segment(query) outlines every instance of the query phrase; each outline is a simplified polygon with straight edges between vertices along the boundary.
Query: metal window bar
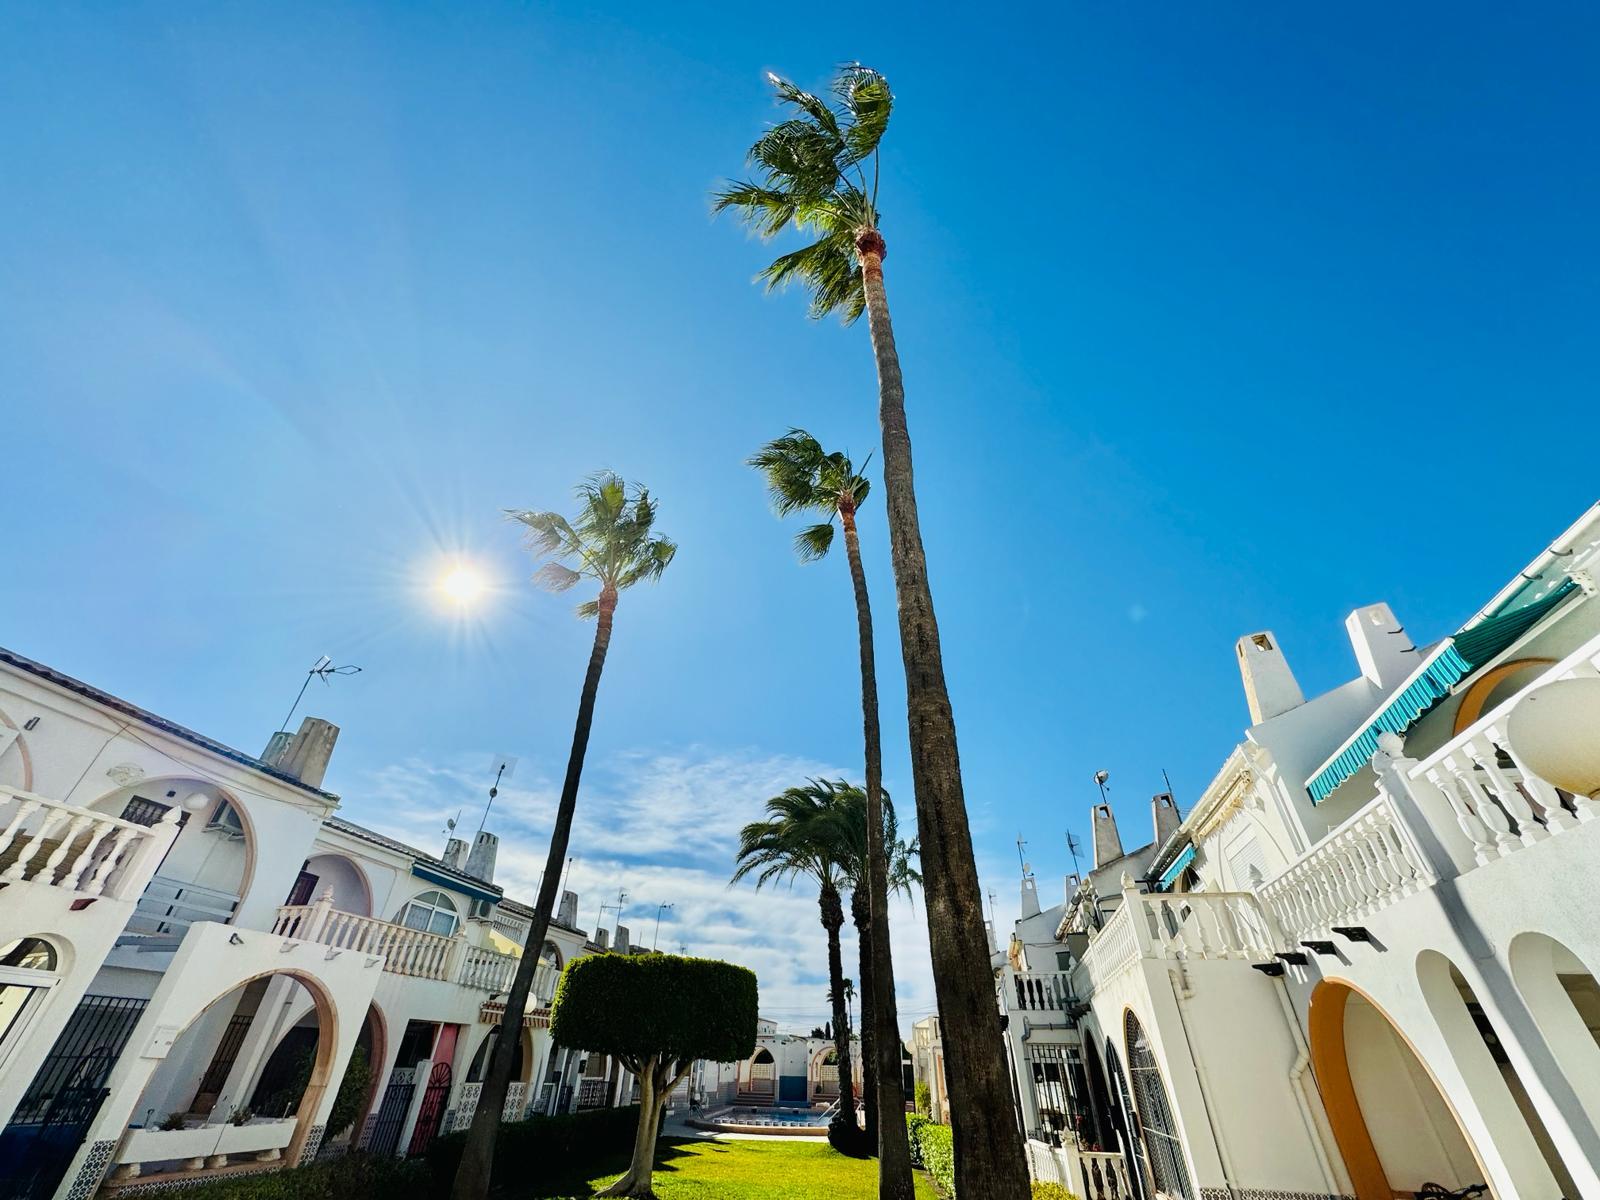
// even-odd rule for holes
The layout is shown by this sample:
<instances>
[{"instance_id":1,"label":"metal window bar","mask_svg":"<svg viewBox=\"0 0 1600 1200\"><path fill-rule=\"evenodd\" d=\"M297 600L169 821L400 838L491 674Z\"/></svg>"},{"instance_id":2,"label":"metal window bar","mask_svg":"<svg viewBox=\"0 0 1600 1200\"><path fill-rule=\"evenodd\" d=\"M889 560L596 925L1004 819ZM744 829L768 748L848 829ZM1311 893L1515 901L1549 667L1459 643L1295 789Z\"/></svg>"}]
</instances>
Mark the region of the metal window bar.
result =
<instances>
[{"instance_id":1,"label":"metal window bar","mask_svg":"<svg viewBox=\"0 0 1600 1200\"><path fill-rule=\"evenodd\" d=\"M1142 1028L1130 1011L1126 1019L1129 1060L1128 1070L1151 1170L1157 1189L1180 1200L1194 1200L1183 1152L1158 1065Z\"/></svg>"},{"instance_id":2,"label":"metal window bar","mask_svg":"<svg viewBox=\"0 0 1600 1200\"><path fill-rule=\"evenodd\" d=\"M97 1070L103 1062L108 1075L148 1003L146 999L86 994L70 1017L19 1103L11 1119L13 1124L42 1123L58 1093L75 1082L82 1086L84 1070Z\"/></svg>"},{"instance_id":3,"label":"metal window bar","mask_svg":"<svg viewBox=\"0 0 1600 1200\"><path fill-rule=\"evenodd\" d=\"M1077 1047L1058 1044L1029 1044L1025 1050L1038 1125L1031 1135L1050 1144L1060 1145L1062 1133L1079 1131L1081 1122L1078 1094L1072 1088L1073 1070L1081 1071Z\"/></svg>"},{"instance_id":4,"label":"metal window bar","mask_svg":"<svg viewBox=\"0 0 1600 1200\"><path fill-rule=\"evenodd\" d=\"M139 796L134 796L127 802L121 815L122 819L141 826L152 827L161 821L168 809L167 805Z\"/></svg>"},{"instance_id":5,"label":"metal window bar","mask_svg":"<svg viewBox=\"0 0 1600 1200\"><path fill-rule=\"evenodd\" d=\"M253 1020L253 1014L241 1014L232 1017L200 1082L197 1094L209 1093L215 1095L220 1093L235 1062L240 1048Z\"/></svg>"}]
</instances>

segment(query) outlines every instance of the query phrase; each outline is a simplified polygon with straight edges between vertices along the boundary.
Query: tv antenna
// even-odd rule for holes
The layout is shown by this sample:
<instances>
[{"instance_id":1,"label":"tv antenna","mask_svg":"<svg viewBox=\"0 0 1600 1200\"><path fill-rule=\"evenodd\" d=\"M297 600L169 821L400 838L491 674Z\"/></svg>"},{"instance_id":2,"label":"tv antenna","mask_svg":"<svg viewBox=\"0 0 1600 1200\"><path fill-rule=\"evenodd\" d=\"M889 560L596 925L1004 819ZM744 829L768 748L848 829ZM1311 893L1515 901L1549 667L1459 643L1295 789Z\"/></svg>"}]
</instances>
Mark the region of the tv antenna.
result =
<instances>
[{"instance_id":1,"label":"tv antenna","mask_svg":"<svg viewBox=\"0 0 1600 1200\"><path fill-rule=\"evenodd\" d=\"M1025 847L1027 843L1023 836L1019 833L1016 842L1022 874L1026 877L1030 874L1029 866L1025 859L1024 855Z\"/></svg>"},{"instance_id":2,"label":"tv antenna","mask_svg":"<svg viewBox=\"0 0 1600 1200\"><path fill-rule=\"evenodd\" d=\"M1107 798L1109 773L1107 770L1102 769L1095 772L1093 779L1099 789L1102 804L1109 803Z\"/></svg>"},{"instance_id":3,"label":"tv antenna","mask_svg":"<svg viewBox=\"0 0 1600 1200\"><path fill-rule=\"evenodd\" d=\"M482 832L493 803L498 794L499 784L504 780L508 780L514 772L518 761L517 757L501 754L494 759L495 775L494 781L488 792L488 800L477 832Z\"/></svg>"},{"instance_id":4,"label":"tv antenna","mask_svg":"<svg viewBox=\"0 0 1600 1200\"><path fill-rule=\"evenodd\" d=\"M310 681L313 677L321 679L324 684L328 684L332 675L352 675L361 672L361 667L352 665L335 666L329 656L321 655L309 670L292 706L278 732L285 732L306 691Z\"/></svg>"},{"instance_id":5,"label":"tv antenna","mask_svg":"<svg viewBox=\"0 0 1600 1200\"><path fill-rule=\"evenodd\" d=\"M1079 855L1082 849L1081 843L1071 831L1065 833L1067 847L1074 863L1074 873L1081 879L1082 875L1079 863Z\"/></svg>"}]
</instances>

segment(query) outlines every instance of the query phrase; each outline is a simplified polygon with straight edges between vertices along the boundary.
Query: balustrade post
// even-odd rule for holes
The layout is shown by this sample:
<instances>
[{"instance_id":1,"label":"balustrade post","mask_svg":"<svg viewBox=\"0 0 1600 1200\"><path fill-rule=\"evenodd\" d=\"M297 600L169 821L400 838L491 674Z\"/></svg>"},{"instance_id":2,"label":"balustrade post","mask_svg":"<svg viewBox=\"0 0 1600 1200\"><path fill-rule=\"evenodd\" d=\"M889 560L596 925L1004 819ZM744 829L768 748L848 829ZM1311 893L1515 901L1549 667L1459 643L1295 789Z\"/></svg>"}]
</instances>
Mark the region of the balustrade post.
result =
<instances>
[{"instance_id":1,"label":"balustrade post","mask_svg":"<svg viewBox=\"0 0 1600 1200\"><path fill-rule=\"evenodd\" d=\"M1121 876L1120 883L1123 900L1123 907L1126 911L1135 944L1141 957L1154 957L1154 941L1150 927L1148 908L1131 875L1125 870Z\"/></svg>"},{"instance_id":2,"label":"balustrade post","mask_svg":"<svg viewBox=\"0 0 1600 1200\"><path fill-rule=\"evenodd\" d=\"M464 983L469 982L464 969L475 965L467 961L468 947L464 930L460 929L450 938L446 948L442 974L445 979Z\"/></svg>"},{"instance_id":3,"label":"balustrade post","mask_svg":"<svg viewBox=\"0 0 1600 1200\"><path fill-rule=\"evenodd\" d=\"M306 928L302 936L309 941L320 942L333 907L333 895L331 887L326 887L311 907L311 912L306 921Z\"/></svg>"},{"instance_id":4,"label":"balustrade post","mask_svg":"<svg viewBox=\"0 0 1600 1200\"><path fill-rule=\"evenodd\" d=\"M1429 883L1459 874L1457 863L1435 831L1415 786L1417 782L1410 773L1418 767L1417 761L1405 756L1403 740L1391 731L1379 735L1379 748L1371 760L1378 782L1380 794L1387 796L1395 833L1407 855L1428 878L1424 882ZM1445 798L1476 855L1487 842L1487 831L1478 820L1450 795L1450 789L1441 785L1430 770L1429 781Z\"/></svg>"}]
</instances>

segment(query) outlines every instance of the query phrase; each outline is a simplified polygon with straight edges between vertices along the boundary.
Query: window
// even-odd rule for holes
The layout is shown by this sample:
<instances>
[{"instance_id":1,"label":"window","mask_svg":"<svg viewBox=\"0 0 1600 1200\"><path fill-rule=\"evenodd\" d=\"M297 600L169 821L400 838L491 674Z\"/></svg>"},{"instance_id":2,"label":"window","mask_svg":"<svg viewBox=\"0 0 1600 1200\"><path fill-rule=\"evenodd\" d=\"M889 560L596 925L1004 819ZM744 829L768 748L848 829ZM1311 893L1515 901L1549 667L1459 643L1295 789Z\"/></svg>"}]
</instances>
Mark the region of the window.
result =
<instances>
[{"instance_id":1,"label":"window","mask_svg":"<svg viewBox=\"0 0 1600 1200\"><path fill-rule=\"evenodd\" d=\"M26 1019L38 1007L40 993L55 985L57 979L53 973L57 962L55 950L49 943L37 938L22 938L0 945L0 1053L11 1042L13 1034L21 1035Z\"/></svg>"},{"instance_id":2,"label":"window","mask_svg":"<svg viewBox=\"0 0 1600 1200\"><path fill-rule=\"evenodd\" d=\"M142 826L153 827L165 816L169 806L140 796L134 796L128 800L121 815L122 819Z\"/></svg>"},{"instance_id":3,"label":"window","mask_svg":"<svg viewBox=\"0 0 1600 1200\"><path fill-rule=\"evenodd\" d=\"M1158 1064L1145 1032L1130 1010L1125 1017L1125 1033L1128 1056L1128 1071L1151 1172L1158 1190L1181 1200L1193 1200L1183 1150Z\"/></svg>"},{"instance_id":4,"label":"window","mask_svg":"<svg viewBox=\"0 0 1600 1200\"><path fill-rule=\"evenodd\" d=\"M399 923L411 928L448 936L455 932L458 922L458 915L455 905L447 895L438 891L430 891L413 898L402 910L396 919Z\"/></svg>"},{"instance_id":5,"label":"window","mask_svg":"<svg viewBox=\"0 0 1600 1200\"><path fill-rule=\"evenodd\" d=\"M1063 1132L1081 1132L1077 1100L1082 1088L1076 1082L1082 1071L1077 1047L1058 1044L1030 1044L1025 1048L1038 1126L1028 1133L1039 1140L1059 1145Z\"/></svg>"}]
</instances>

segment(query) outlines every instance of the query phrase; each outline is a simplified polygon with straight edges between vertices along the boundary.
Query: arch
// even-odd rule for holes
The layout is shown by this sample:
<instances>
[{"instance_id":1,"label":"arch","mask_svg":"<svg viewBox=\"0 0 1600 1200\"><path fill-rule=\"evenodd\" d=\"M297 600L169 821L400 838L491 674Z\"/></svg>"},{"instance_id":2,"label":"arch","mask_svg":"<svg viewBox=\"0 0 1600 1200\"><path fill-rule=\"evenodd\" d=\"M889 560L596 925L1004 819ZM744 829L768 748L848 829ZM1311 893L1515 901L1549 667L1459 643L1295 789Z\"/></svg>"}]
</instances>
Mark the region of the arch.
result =
<instances>
[{"instance_id":1,"label":"arch","mask_svg":"<svg viewBox=\"0 0 1600 1200\"><path fill-rule=\"evenodd\" d=\"M1195 1200L1178 1125L1156 1055L1142 1026L1131 1009L1125 1009L1124 1030L1128 1072L1140 1120L1140 1133L1157 1191L1179 1200Z\"/></svg>"},{"instance_id":2,"label":"arch","mask_svg":"<svg viewBox=\"0 0 1600 1200\"><path fill-rule=\"evenodd\" d=\"M751 1058L752 1064L773 1064L775 1061L773 1056L767 1048L761 1046Z\"/></svg>"},{"instance_id":3,"label":"arch","mask_svg":"<svg viewBox=\"0 0 1600 1200\"><path fill-rule=\"evenodd\" d=\"M460 926L460 911L454 899L446 893L437 889L426 889L413 896L401 905L392 921L397 924L446 936L452 936Z\"/></svg>"},{"instance_id":4,"label":"arch","mask_svg":"<svg viewBox=\"0 0 1600 1200\"><path fill-rule=\"evenodd\" d=\"M1112 1104L1095 1039L1084 1039L1083 1045L1086 1082L1086 1099L1089 1110L1090 1128L1083 1131L1092 1148L1104 1151L1114 1151L1116 1144L1116 1132L1111 1122Z\"/></svg>"},{"instance_id":5,"label":"arch","mask_svg":"<svg viewBox=\"0 0 1600 1200\"><path fill-rule=\"evenodd\" d=\"M325 891L332 890L334 909L362 916L373 916L373 896L370 880L359 862L347 855L332 851L318 851L306 860L304 871L318 877L312 888L312 899L318 899Z\"/></svg>"},{"instance_id":6,"label":"arch","mask_svg":"<svg viewBox=\"0 0 1600 1200\"><path fill-rule=\"evenodd\" d=\"M1585 962L1560 941L1542 933L1524 932L1511 939L1508 958L1513 980L1547 1045L1555 1056L1590 1123L1600 1128L1600 982Z\"/></svg>"},{"instance_id":7,"label":"arch","mask_svg":"<svg viewBox=\"0 0 1600 1200\"><path fill-rule=\"evenodd\" d=\"M558 973L564 968L564 962L559 948L554 941L546 940L541 952L540 961L552 965Z\"/></svg>"},{"instance_id":8,"label":"arch","mask_svg":"<svg viewBox=\"0 0 1600 1200\"><path fill-rule=\"evenodd\" d=\"M149 807L145 813L128 817L145 824L156 819L155 811L176 807L183 809L182 827L155 874L241 899L249 894L256 870L258 834L248 807L233 790L207 779L183 774L145 778L107 791L87 806L92 810L121 818L128 814L131 802L142 799ZM215 854L215 839L237 840L241 846L240 854ZM219 830L231 824L237 818L237 836ZM215 919L231 924L232 913Z\"/></svg>"},{"instance_id":9,"label":"arch","mask_svg":"<svg viewBox=\"0 0 1600 1200\"><path fill-rule=\"evenodd\" d=\"M1388 1013L1365 993L1345 980L1330 977L1320 981L1312 991L1308 1012L1308 1032L1313 1070L1331 1128L1359 1200L1391 1200L1399 1187L1416 1188L1429 1179L1452 1187L1486 1180L1480 1160L1436 1078ZM1380 1149L1368 1120L1368 1108L1384 1119L1377 1125ZM1476 1177L1466 1178L1467 1170L1476 1167Z\"/></svg>"},{"instance_id":10,"label":"arch","mask_svg":"<svg viewBox=\"0 0 1600 1200\"><path fill-rule=\"evenodd\" d=\"M358 1141L368 1117L373 1111L380 1095L387 1060L388 1040L387 1021L378 1003L372 1000L368 1006L362 1034L367 1040L369 1075L367 1093L354 1121L347 1132L351 1145Z\"/></svg>"},{"instance_id":11,"label":"arch","mask_svg":"<svg viewBox=\"0 0 1600 1200\"><path fill-rule=\"evenodd\" d=\"M53 939L31 934L0 944L0 1065L21 1042L46 1001L49 991L59 984L63 971L63 956Z\"/></svg>"},{"instance_id":12,"label":"arch","mask_svg":"<svg viewBox=\"0 0 1600 1200\"><path fill-rule=\"evenodd\" d=\"M0 728L8 729L16 735L8 748L13 748L19 753L22 770L20 781L16 786L23 791L32 791L33 783L33 765L27 739L24 735L24 731L10 718L4 710L0 708ZM0 757L4 757L5 751L0 750Z\"/></svg>"},{"instance_id":13,"label":"arch","mask_svg":"<svg viewBox=\"0 0 1600 1200\"><path fill-rule=\"evenodd\" d=\"M482 1082L485 1076L489 1057L498 1038L502 1027L497 1025L490 1028L481 1040L471 1060L465 1082L474 1083ZM529 1081L532 1063L531 1044L531 1032L525 1028L513 1055L511 1078L525 1083Z\"/></svg>"},{"instance_id":14,"label":"arch","mask_svg":"<svg viewBox=\"0 0 1600 1200\"><path fill-rule=\"evenodd\" d=\"M1129 1179L1134 1181L1139 1200L1147 1200L1150 1187L1141 1141L1135 1134L1137 1119L1133 1100L1117 1049L1109 1034L1104 1041L1106 1070L1114 1092L1115 1104L1112 1120L1115 1132L1119 1138Z\"/></svg>"},{"instance_id":15,"label":"arch","mask_svg":"<svg viewBox=\"0 0 1600 1200\"><path fill-rule=\"evenodd\" d=\"M317 1040L309 1077L294 1114L298 1121L284 1158L296 1163L311 1131L310 1117L315 1113L331 1083L330 1077L339 1039L340 1023L337 1007L322 981L309 972L292 967L258 972L232 982L228 987L191 1009L189 1018L173 1039L173 1051L205 1016L230 997L242 992L256 982L285 978L294 980L310 994L317 1019ZM159 1067L149 1074L140 1088L133 1112L144 1113L144 1101L151 1087L162 1076ZM175 1052L161 1062L177 1064L182 1061Z\"/></svg>"},{"instance_id":16,"label":"arch","mask_svg":"<svg viewBox=\"0 0 1600 1200\"><path fill-rule=\"evenodd\" d=\"M1518 1195L1578 1195L1577 1189L1506 1048L1505 1041L1491 1014L1480 1004L1471 983L1446 955L1427 949L1417 956L1417 976L1424 1000L1446 1044L1446 1050L1487 1128L1502 1166Z\"/></svg>"},{"instance_id":17,"label":"arch","mask_svg":"<svg viewBox=\"0 0 1600 1200\"><path fill-rule=\"evenodd\" d=\"M1500 663L1479 675L1463 693L1454 718L1452 736L1460 734L1480 718L1492 694L1498 686L1512 676L1530 667L1552 665L1556 660L1543 657L1527 657Z\"/></svg>"}]
</instances>

